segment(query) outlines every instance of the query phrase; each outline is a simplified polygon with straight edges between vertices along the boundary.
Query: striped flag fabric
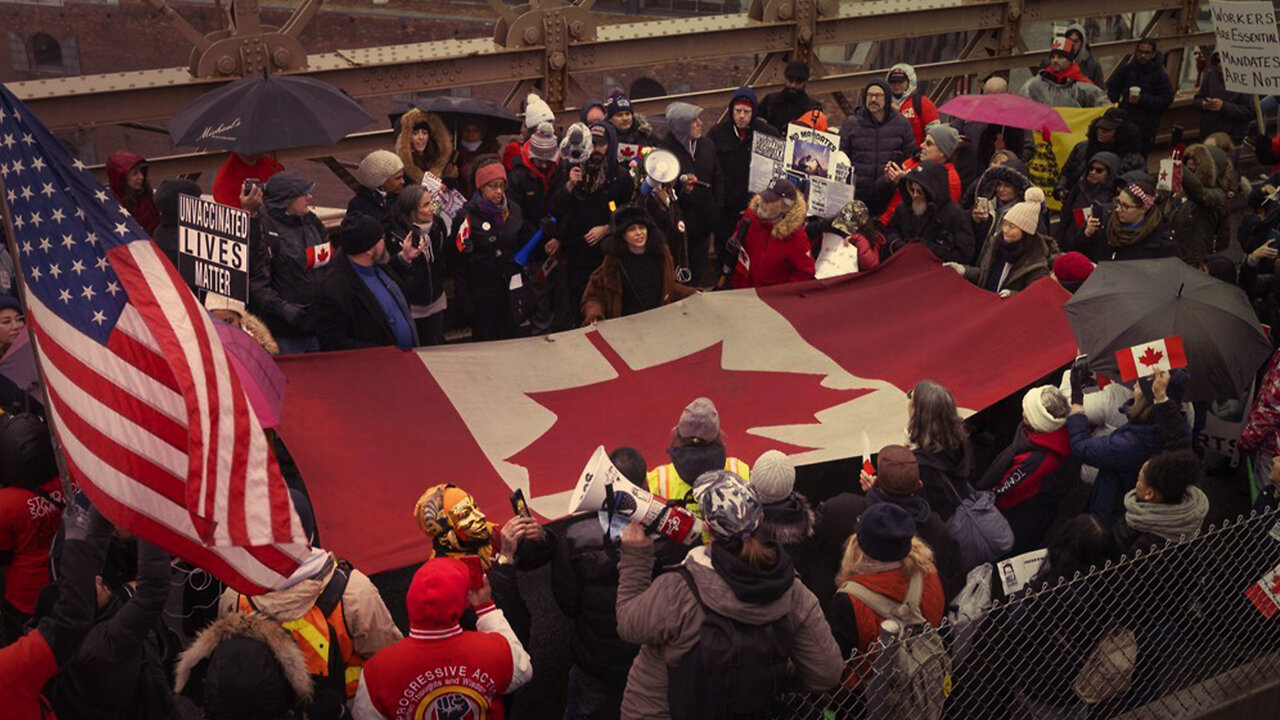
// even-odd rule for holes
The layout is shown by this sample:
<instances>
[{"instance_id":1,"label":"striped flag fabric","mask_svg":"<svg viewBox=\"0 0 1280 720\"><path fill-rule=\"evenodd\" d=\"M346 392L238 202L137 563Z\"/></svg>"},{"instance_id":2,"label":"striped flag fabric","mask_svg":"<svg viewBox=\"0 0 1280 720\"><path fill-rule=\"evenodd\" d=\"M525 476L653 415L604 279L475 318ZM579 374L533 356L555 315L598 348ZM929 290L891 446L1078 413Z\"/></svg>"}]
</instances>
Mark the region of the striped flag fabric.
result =
<instances>
[{"instance_id":1,"label":"striped flag fabric","mask_svg":"<svg viewBox=\"0 0 1280 720\"><path fill-rule=\"evenodd\" d=\"M1188 365L1181 336L1170 336L1134 346L1130 348L1116 352L1117 365L1122 379L1127 382L1151 375L1160 370L1168 371Z\"/></svg>"},{"instance_id":2,"label":"striped flag fabric","mask_svg":"<svg viewBox=\"0 0 1280 720\"><path fill-rule=\"evenodd\" d=\"M47 414L61 446L70 476L112 522L208 571L242 592L257 594L282 584L309 554L309 545L265 436L207 314L160 250L107 189L4 87L0 85L0 177L24 284L29 326L38 345L48 397Z\"/></svg>"}]
</instances>

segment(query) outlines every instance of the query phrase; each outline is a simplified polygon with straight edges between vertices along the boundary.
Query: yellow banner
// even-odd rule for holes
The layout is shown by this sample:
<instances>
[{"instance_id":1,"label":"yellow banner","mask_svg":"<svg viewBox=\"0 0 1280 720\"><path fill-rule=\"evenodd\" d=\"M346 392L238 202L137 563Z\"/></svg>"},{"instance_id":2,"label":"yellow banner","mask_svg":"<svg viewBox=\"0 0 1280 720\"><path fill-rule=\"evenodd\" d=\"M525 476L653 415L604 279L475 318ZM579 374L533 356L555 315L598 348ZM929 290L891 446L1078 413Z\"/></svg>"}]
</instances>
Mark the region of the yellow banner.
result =
<instances>
[{"instance_id":1,"label":"yellow banner","mask_svg":"<svg viewBox=\"0 0 1280 720\"><path fill-rule=\"evenodd\" d=\"M1055 108L1070 128L1070 132L1053 132L1047 142L1042 131L1035 131L1036 154L1028 165L1029 178L1045 192L1046 204L1053 210L1059 210L1062 204L1052 197L1052 193L1059 177L1061 167L1066 161L1072 149L1081 141L1085 141L1090 123L1113 105L1093 108Z\"/></svg>"}]
</instances>

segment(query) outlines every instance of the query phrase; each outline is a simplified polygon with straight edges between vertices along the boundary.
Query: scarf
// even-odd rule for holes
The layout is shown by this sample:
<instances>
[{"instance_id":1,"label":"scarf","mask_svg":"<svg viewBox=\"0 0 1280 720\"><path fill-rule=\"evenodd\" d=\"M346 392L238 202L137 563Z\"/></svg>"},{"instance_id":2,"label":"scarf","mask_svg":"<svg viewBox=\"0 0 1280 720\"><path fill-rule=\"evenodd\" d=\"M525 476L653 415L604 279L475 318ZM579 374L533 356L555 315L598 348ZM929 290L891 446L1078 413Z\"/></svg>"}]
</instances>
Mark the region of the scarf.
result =
<instances>
[{"instance_id":1,"label":"scarf","mask_svg":"<svg viewBox=\"0 0 1280 720\"><path fill-rule=\"evenodd\" d=\"M423 256L428 263L434 262L434 252L432 240L430 234L434 223L414 223L418 230L421 241L419 246L422 250Z\"/></svg>"},{"instance_id":2,"label":"scarf","mask_svg":"<svg viewBox=\"0 0 1280 720\"><path fill-rule=\"evenodd\" d=\"M1108 245L1114 248L1134 246L1156 232L1163 219L1162 214L1158 208L1152 208L1146 215L1141 223L1134 225L1124 225L1118 218L1118 213L1112 212L1108 220L1106 236Z\"/></svg>"},{"instance_id":3,"label":"scarf","mask_svg":"<svg viewBox=\"0 0 1280 720\"><path fill-rule=\"evenodd\" d=\"M494 223L496 228L500 230L505 223L506 217L506 201L505 196L502 204L498 205L488 202L483 196L478 188L473 194L472 201L477 210L484 215L490 218Z\"/></svg>"},{"instance_id":4,"label":"scarf","mask_svg":"<svg viewBox=\"0 0 1280 720\"><path fill-rule=\"evenodd\" d=\"M903 564L902 561L878 561L869 558L853 565L847 579L853 579L853 576L864 575L872 575L894 570L900 570Z\"/></svg>"},{"instance_id":5,"label":"scarf","mask_svg":"<svg viewBox=\"0 0 1280 720\"><path fill-rule=\"evenodd\" d=\"M1083 82L1092 83L1089 77L1083 74L1078 65L1073 61L1068 67L1059 72L1054 70L1050 67L1046 67L1040 72L1040 76L1058 85L1064 86L1074 82Z\"/></svg>"},{"instance_id":6,"label":"scarf","mask_svg":"<svg viewBox=\"0 0 1280 720\"><path fill-rule=\"evenodd\" d=\"M1154 534L1170 542L1178 542L1183 535L1188 540L1197 536L1209 509L1209 502L1206 495L1198 487L1190 486L1179 504L1166 504L1143 502L1138 501L1136 490L1131 490L1124 495L1125 523L1133 529Z\"/></svg>"}]
</instances>

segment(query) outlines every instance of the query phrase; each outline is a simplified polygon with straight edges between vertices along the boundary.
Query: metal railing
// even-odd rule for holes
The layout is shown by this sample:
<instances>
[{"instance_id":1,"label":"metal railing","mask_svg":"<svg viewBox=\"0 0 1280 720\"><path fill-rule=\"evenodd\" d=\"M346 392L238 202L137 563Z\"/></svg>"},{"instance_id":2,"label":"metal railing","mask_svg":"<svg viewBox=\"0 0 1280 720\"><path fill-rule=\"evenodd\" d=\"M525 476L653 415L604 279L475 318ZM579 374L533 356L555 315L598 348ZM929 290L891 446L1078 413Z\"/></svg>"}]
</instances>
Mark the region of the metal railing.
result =
<instances>
[{"instance_id":1,"label":"metal railing","mask_svg":"<svg viewBox=\"0 0 1280 720\"><path fill-rule=\"evenodd\" d=\"M1194 718L1208 713L1280 680L1280 617L1266 618L1244 593L1280 562L1280 509L1213 526L1195 539L1172 544L1072 578L1023 590L1000 602L994 602L971 620L944 624L939 630L952 664L949 686L939 717L996 720L1003 718ZM846 665L847 688L832 694L786 696L782 716L818 720L830 718L886 718L912 720L930 715L903 711L898 698L881 689L899 687L908 680L895 656L906 648L909 636L883 634L867 653L856 653ZM943 680L935 680L936 698L944 697ZM1081 700L1080 689L1095 702Z\"/></svg>"}]
</instances>

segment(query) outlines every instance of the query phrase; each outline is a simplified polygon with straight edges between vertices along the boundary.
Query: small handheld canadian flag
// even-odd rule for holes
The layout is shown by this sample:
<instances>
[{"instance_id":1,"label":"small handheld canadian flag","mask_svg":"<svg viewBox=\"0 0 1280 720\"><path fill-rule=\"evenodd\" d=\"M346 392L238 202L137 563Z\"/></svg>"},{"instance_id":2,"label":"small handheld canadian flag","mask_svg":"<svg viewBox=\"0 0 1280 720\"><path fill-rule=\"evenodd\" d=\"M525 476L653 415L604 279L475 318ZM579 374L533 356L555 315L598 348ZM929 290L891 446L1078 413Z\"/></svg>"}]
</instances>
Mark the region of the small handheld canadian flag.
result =
<instances>
[{"instance_id":1,"label":"small handheld canadian flag","mask_svg":"<svg viewBox=\"0 0 1280 720\"><path fill-rule=\"evenodd\" d=\"M306 265L308 270L326 266L332 258L332 250L330 242L324 242L319 244L306 246Z\"/></svg>"},{"instance_id":2,"label":"small handheld canadian flag","mask_svg":"<svg viewBox=\"0 0 1280 720\"><path fill-rule=\"evenodd\" d=\"M470 252L472 247L470 237L470 231L469 216L464 218L458 229L456 236L456 244L459 252Z\"/></svg>"},{"instance_id":3,"label":"small handheld canadian flag","mask_svg":"<svg viewBox=\"0 0 1280 720\"><path fill-rule=\"evenodd\" d=\"M1269 571L1256 583L1245 590L1245 595L1258 609L1266 618L1270 618L1280 611L1280 566Z\"/></svg>"},{"instance_id":4,"label":"small handheld canadian flag","mask_svg":"<svg viewBox=\"0 0 1280 720\"><path fill-rule=\"evenodd\" d=\"M1131 381L1151 375L1160 370L1166 371L1186 366L1187 362L1181 336L1171 336L1135 346L1116 352L1117 364L1122 380Z\"/></svg>"},{"instance_id":5,"label":"small handheld canadian flag","mask_svg":"<svg viewBox=\"0 0 1280 720\"><path fill-rule=\"evenodd\" d=\"M867 433L864 429L860 434L862 459L862 471L869 475L876 475L876 470L871 460L871 443Z\"/></svg>"}]
</instances>

